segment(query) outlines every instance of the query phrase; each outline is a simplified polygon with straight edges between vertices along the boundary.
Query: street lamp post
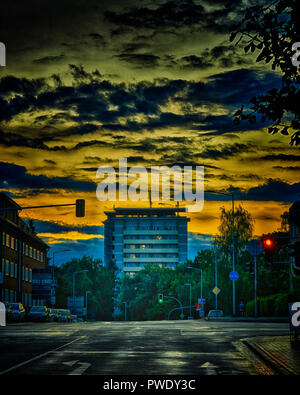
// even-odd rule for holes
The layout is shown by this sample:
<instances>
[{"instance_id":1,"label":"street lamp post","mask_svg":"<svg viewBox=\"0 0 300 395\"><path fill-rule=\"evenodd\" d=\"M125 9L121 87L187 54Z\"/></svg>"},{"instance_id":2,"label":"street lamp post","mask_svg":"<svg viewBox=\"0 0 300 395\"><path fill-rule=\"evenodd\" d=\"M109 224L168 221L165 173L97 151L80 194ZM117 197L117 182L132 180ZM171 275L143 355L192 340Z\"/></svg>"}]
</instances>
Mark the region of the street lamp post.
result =
<instances>
[{"instance_id":1,"label":"street lamp post","mask_svg":"<svg viewBox=\"0 0 300 395\"><path fill-rule=\"evenodd\" d=\"M212 191L206 191L207 193L220 194L228 196L231 196L232 200L232 271L235 272L235 225L234 206L235 201L234 199L234 195L233 193L229 193ZM232 284L233 288L232 287L233 299L233 316L237 315L236 314L236 310L235 291L235 280L232 280Z\"/></svg>"},{"instance_id":2,"label":"street lamp post","mask_svg":"<svg viewBox=\"0 0 300 395\"><path fill-rule=\"evenodd\" d=\"M192 319L191 306L191 294L192 284L190 283L186 283L185 286L189 286L190 288L190 316L187 318L191 320Z\"/></svg>"},{"instance_id":3,"label":"street lamp post","mask_svg":"<svg viewBox=\"0 0 300 395\"><path fill-rule=\"evenodd\" d=\"M218 286L218 274L217 261L216 250L216 246L214 242L214 249L213 247L214 253L214 257L215 273L215 288L219 287ZM216 293L215 296L215 309L218 310L218 293Z\"/></svg>"},{"instance_id":4,"label":"street lamp post","mask_svg":"<svg viewBox=\"0 0 300 395\"><path fill-rule=\"evenodd\" d=\"M127 321L127 302L123 302L125 311L124 312L124 317L125 319L123 320Z\"/></svg>"},{"instance_id":5,"label":"street lamp post","mask_svg":"<svg viewBox=\"0 0 300 395\"><path fill-rule=\"evenodd\" d=\"M200 281L201 289L200 294L201 292L201 299L203 299L203 278L202 269L189 266L187 266L188 269L197 270L201 272L200 276L201 274ZM201 311L203 308L203 303L201 306Z\"/></svg>"},{"instance_id":6,"label":"street lamp post","mask_svg":"<svg viewBox=\"0 0 300 395\"><path fill-rule=\"evenodd\" d=\"M87 272L89 271L87 270L82 270L80 271L74 272L73 275L73 302L74 304L75 296L75 276L80 273Z\"/></svg>"},{"instance_id":7,"label":"street lamp post","mask_svg":"<svg viewBox=\"0 0 300 395\"><path fill-rule=\"evenodd\" d=\"M92 291L86 291L86 320L87 322L88 312L88 294L92 293L90 292Z\"/></svg>"}]
</instances>

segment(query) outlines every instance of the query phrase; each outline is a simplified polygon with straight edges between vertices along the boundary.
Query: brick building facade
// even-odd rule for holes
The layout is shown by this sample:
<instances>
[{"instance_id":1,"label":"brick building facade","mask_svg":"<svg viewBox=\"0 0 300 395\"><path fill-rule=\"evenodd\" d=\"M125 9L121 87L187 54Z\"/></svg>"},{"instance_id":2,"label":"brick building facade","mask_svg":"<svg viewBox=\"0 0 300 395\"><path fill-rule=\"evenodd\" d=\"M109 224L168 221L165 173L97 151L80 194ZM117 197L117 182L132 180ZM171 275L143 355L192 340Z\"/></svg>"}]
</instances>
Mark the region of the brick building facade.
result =
<instances>
[{"instance_id":1,"label":"brick building facade","mask_svg":"<svg viewBox=\"0 0 300 395\"><path fill-rule=\"evenodd\" d=\"M25 307L29 307L33 304L32 297L32 269L45 269L48 245L36 236L33 226L29 226L18 216L18 209L21 207L4 193L0 193L0 234L1 238L0 249L0 273L3 273L0 277L0 297L1 301L16 302L21 302ZM1 210L1 209L12 209L8 211Z\"/></svg>"}]
</instances>

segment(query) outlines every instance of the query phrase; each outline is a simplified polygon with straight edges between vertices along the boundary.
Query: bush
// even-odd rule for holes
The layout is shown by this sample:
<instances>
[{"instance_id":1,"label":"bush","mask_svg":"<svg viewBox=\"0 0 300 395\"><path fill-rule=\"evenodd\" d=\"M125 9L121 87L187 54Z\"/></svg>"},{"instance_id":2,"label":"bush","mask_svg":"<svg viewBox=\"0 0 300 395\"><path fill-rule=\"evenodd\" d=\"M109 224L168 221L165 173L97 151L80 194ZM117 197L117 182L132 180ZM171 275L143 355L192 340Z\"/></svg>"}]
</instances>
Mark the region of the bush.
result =
<instances>
[{"instance_id":1,"label":"bush","mask_svg":"<svg viewBox=\"0 0 300 395\"><path fill-rule=\"evenodd\" d=\"M275 301L274 308L274 315L277 316L287 316L289 315L288 302L288 294L277 294Z\"/></svg>"},{"instance_id":2,"label":"bush","mask_svg":"<svg viewBox=\"0 0 300 395\"><path fill-rule=\"evenodd\" d=\"M285 317L289 315L288 306L288 293L279 293L281 294L276 294L261 298L258 301L258 312L259 316L268 317ZM250 317L254 315L254 300L250 300L246 305L246 316Z\"/></svg>"},{"instance_id":3,"label":"bush","mask_svg":"<svg viewBox=\"0 0 300 395\"><path fill-rule=\"evenodd\" d=\"M249 317L255 316L254 315L254 300L252 300L246 303L246 316Z\"/></svg>"}]
</instances>

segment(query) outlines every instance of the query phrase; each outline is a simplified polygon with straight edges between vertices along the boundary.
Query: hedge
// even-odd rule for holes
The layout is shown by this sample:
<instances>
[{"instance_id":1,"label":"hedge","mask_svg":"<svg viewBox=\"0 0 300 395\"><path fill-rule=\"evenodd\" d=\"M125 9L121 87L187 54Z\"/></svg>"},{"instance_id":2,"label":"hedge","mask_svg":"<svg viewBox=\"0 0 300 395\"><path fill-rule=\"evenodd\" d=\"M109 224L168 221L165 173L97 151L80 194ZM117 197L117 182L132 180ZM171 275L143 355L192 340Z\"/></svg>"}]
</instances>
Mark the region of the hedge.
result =
<instances>
[{"instance_id":1,"label":"hedge","mask_svg":"<svg viewBox=\"0 0 300 395\"><path fill-rule=\"evenodd\" d=\"M288 293L280 293L261 298L259 298L257 303L258 307L258 315L265 317L285 317L289 315L288 308ZM254 300L250 300L246 305L246 316L250 317L254 315Z\"/></svg>"}]
</instances>

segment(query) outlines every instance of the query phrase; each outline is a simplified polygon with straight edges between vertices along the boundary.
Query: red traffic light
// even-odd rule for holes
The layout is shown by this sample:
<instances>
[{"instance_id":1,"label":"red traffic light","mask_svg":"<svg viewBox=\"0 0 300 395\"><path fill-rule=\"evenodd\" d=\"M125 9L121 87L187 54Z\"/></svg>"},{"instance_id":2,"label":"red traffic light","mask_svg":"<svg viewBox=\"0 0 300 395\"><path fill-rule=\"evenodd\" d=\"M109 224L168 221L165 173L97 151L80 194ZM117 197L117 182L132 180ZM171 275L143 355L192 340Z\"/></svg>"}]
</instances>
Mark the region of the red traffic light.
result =
<instances>
[{"instance_id":1,"label":"red traffic light","mask_svg":"<svg viewBox=\"0 0 300 395\"><path fill-rule=\"evenodd\" d=\"M273 245L274 244L272 240L270 239L265 239L264 243L266 247L271 248Z\"/></svg>"}]
</instances>

